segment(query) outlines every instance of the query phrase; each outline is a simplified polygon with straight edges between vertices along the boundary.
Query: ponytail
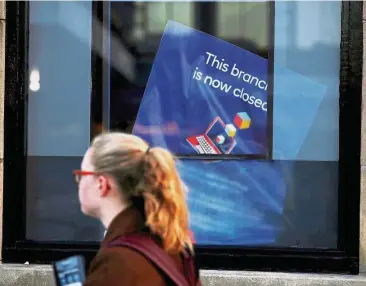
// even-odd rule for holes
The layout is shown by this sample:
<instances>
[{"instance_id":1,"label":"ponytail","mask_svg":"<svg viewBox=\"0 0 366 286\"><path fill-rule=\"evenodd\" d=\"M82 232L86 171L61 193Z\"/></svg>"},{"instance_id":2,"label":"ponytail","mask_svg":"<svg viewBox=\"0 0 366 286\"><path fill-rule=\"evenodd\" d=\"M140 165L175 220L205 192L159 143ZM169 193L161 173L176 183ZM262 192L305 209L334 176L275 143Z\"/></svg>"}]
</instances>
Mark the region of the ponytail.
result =
<instances>
[{"instance_id":1,"label":"ponytail","mask_svg":"<svg viewBox=\"0 0 366 286\"><path fill-rule=\"evenodd\" d=\"M170 152L162 148L156 147L147 150L143 158L143 168L144 172L143 179L144 182L142 196L145 202L145 206L146 224L154 234L161 238L164 250L170 253L177 253L182 251L187 247L193 252L193 247L189 231L188 214L188 210L184 195L183 187L175 165L175 162Z\"/></svg>"},{"instance_id":2,"label":"ponytail","mask_svg":"<svg viewBox=\"0 0 366 286\"><path fill-rule=\"evenodd\" d=\"M170 253L177 253L182 251L187 247L193 252L192 242L188 226L188 212L183 185L176 168L174 160L170 152L162 148L157 147L149 148L146 142L137 136L121 133L106 133L98 136L93 140L92 145L93 153L92 162L96 172L109 174L115 179L119 186L121 191L126 198L143 198L146 220L146 224L150 229L152 233L160 237L164 250Z\"/></svg>"}]
</instances>

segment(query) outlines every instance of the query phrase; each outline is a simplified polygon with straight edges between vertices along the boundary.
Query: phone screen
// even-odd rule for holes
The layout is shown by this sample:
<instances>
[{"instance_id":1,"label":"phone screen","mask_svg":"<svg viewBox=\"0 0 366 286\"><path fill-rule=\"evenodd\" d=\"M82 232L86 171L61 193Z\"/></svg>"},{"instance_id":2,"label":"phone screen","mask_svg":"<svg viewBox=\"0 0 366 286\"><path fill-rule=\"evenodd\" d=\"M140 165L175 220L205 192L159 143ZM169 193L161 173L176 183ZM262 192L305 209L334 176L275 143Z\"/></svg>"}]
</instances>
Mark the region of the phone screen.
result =
<instances>
[{"instance_id":1,"label":"phone screen","mask_svg":"<svg viewBox=\"0 0 366 286\"><path fill-rule=\"evenodd\" d=\"M53 266L55 274L56 281L58 286L81 286L85 279L85 265L84 260L82 256L73 256L68 258L55 262Z\"/></svg>"}]
</instances>

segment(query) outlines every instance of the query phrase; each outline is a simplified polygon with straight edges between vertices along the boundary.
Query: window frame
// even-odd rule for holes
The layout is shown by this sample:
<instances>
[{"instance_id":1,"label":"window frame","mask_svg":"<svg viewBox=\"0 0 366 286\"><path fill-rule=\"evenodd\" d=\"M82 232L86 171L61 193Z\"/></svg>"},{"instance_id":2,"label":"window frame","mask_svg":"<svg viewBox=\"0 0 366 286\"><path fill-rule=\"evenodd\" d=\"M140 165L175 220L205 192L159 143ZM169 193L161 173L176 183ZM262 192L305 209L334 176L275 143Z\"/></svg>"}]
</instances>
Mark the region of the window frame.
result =
<instances>
[{"instance_id":1,"label":"window frame","mask_svg":"<svg viewBox=\"0 0 366 286\"><path fill-rule=\"evenodd\" d=\"M263 247L219 247L211 248L197 246L196 250L198 262L202 269L217 269L301 272L325 272L355 274L359 274L360 173L362 66L363 44L363 29L362 24L363 2L349 1L342 1L342 7L340 69L340 92L339 107L340 111L339 128L339 181L338 204L338 249L306 249ZM6 1L6 44L4 114L4 148L3 209L3 234L2 255L4 263L48 263L75 254L83 254L88 265L99 247L99 242L83 243L68 242L62 243L37 242L26 240L26 139L26 129L28 85L28 35L29 31L28 12L28 2L20 1ZM98 62L92 69L93 83L101 74L100 67L105 64L95 60L92 54L93 62ZM93 91L102 89L98 85Z\"/></svg>"}]
</instances>

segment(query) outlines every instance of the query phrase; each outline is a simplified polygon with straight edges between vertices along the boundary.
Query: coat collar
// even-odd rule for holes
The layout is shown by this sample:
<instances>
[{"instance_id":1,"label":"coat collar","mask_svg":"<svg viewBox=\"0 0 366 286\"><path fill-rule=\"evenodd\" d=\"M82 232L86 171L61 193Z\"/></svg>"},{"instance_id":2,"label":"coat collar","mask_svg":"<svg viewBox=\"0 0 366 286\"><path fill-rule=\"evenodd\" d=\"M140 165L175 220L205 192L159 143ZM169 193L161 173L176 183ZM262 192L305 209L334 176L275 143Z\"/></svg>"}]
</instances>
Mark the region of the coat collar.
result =
<instances>
[{"instance_id":1,"label":"coat collar","mask_svg":"<svg viewBox=\"0 0 366 286\"><path fill-rule=\"evenodd\" d=\"M145 228L145 222L143 216L139 210L133 205L119 213L112 221L106 232L106 233L101 245L102 248L108 245L112 241L119 237L129 233L137 232L141 231Z\"/></svg>"}]
</instances>

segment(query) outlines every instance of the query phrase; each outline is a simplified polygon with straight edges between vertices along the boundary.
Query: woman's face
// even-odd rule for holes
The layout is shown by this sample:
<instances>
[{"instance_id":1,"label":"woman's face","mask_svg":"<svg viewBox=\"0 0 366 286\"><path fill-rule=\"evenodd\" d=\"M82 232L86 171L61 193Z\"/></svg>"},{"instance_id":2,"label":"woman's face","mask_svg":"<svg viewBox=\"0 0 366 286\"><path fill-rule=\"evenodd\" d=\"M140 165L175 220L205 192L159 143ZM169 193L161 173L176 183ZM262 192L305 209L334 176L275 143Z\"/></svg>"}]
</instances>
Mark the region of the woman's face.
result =
<instances>
[{"instance_id":1,"label":"woman's face","mask_svg":"<svg viewBox=\"0 0 366 286\"><path fill-rule=\"evenodd\" d=\"M99 218L100 214L100 202L101 198L99 194L97 176L91 175L85 175L81 177L79 183L79 189L78 193L81 206L81 211L86 215L93 217ZM81 171L94 171L94 167L91 160L92 153L90 147L85 154L81 166Z\"/></svg>"}]
</instances>

